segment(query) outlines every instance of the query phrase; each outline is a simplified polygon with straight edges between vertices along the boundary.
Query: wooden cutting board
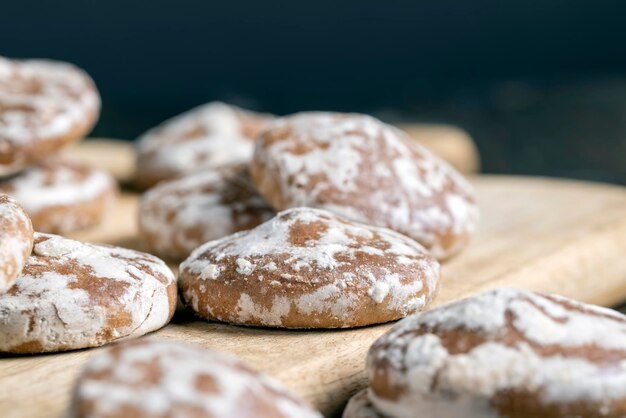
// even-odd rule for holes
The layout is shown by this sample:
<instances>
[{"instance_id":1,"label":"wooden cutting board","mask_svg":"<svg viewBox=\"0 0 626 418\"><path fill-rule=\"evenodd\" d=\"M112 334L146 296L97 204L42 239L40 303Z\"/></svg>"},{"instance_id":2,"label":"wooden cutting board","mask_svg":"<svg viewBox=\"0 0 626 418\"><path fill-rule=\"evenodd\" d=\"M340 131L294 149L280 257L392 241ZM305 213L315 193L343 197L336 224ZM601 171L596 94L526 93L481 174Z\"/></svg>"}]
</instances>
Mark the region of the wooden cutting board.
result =
<instances>
[{"instance_id":1,"label":"wooden cutting board","mask_svg":"<svg viewBox=\"0 0 626 418\"><path fill-rule=\"evenodd\" d=\"M523 177L479 176L472 179L478 191L482 214L481 227L471 245L459 256L444 266L442 288L436 304L447 302L487 289L500 286L514 286L559 293L582 300L610 306L626 298L626 190L608 185ZM365 384L364 361L367 347L391 325L336 331L283 331L237 327L198 321L186 313L176 315L173 323L148 337L184 341L233 353L255 368L270 374L329 416L337 415L348 397ZM100 349L92 349L59 354L0 358L0 415L11 417L61 417L67 406L74 380L85 361ZM73 235L76 238L135 247L137 196L124 194L108 222L98 229Z\"/></svg>"}]
</instances>

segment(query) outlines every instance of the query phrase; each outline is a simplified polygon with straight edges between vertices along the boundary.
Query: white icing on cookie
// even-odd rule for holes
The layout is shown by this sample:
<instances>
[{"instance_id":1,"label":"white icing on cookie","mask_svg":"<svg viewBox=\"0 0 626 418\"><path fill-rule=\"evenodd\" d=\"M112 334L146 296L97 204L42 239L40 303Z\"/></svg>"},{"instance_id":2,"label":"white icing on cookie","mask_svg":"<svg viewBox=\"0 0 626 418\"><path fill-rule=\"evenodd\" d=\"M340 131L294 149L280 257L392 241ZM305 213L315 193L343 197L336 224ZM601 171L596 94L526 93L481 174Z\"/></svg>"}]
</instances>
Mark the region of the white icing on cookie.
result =
<instances>
[{"instance_id":1,"label":"white icing on cookie","mask_svg":"<svg viewBox=\"0 0 626 418\"><path fill-rule=\"evenodd\" d=\"M257 142L252 167L252 177L259 191L270 204L277 209L299 206L317 207L329 210L357 221L390 228L412 237L427 247L438 259L450 256L466 243L468 237L476 228L478 217L473 190L466 180L447 164L413 141L404 133L371 117L363 115L314 112L305 112L276 120L261 134Z\"/></svg>"},{"instance_id":2,"label":"white icing on cookie","mask_svg":"<svg viewBox=\"0 0 626 418\"><path fill-rule=\"evenodd\" d=\"M94 418L116 416L126 416L132 411L134 417L181 416L192 410L194 417L321 418L320 414L292 396L277 382L248 368L231 356L213 351L176 342L142 340L118 345L103 352L90 360L77 384L71 417L78 417L77 411Z\"/></svg>"},{"instance_id":3,"label":"white icing on cookie","mask_svg":"<svg viewBox=\"0 0 626 418\"><path fill-rule=\"evenodd\" d=\"M158 181L179 176L188 173L229 163L248 162L253 154L253 140L257 130L245 129L249 119L262 119L270 118L266 115L255 114L220 102L211 102L188 111L171 119L148 131L139 138L137 147L138 157L138 176L146 178L146 183L150 183L149 178L153 178Z\"/></svg>"},{"instance_id":4,"label":"white icing on cookie","mask_svg":"<svg viewBox=\"0 0 626 418\"><path fill-rule=\"evenodd\" d=\"M89 76L81 70L69 64L44 60L28 60L24 61L12 60L0 57L0 156L6 156L10 162L0 164L0 173L6 174L34 161L38 143L56 141L67 142L80 138L89 130L97 118L100 106L99 96ZM63 139L68 135L74 137ZM51 151L50 146L46 145L47 149Z\"/></svg>"},{"instance_id":5,"label":"white icing on cookie","mask_svg":"<svg viewBox=\"0 0 626 418\"><path fill-rule=\"evenodd\" d=\"M7 196L0 194L0 294L7 290L14 282L22 270L31 251L33 243L33 230L31 222L21 206L14 200Z\"/></svg>"},{"instance_id":6,"label":"white icing on cookie","mask_svg":"<svg viewBox=\"0 0 626 418\"><path fill-rule=\"evenodd\" d=\"M171 317L175 303L175 277L169 268L161 261L155 257L127 249L82 243L53 235L35 233L35 243L32 254L14 285L6 294L0 296L0 352L34 352L55 351L97 346L122 338L136 337L157 329L166 324Z\"/></svg>"},{"instance_id":7,"label":"white icing on cookie","mask_svg":"<svg viewBox=\"0 0 626 418\"><path fill-rule=\"evenodd\" d=\"M78 210L74 211L73 208L105 198L101 212L103 216L108 212L108 208L112 205L117 186L114 179L106 172L90 168L81 164L67 161L49 160L40 165L26 170L14 176L0 180L0 193L5 193L15 198L32 218L36 229L42 231L68 232L87 226L86 222L94 222L87 218ZM55 210L61 210L60 213L51 214L49 218L47 214Z\"/></svg>"},{"instance_id":8,"label":"white icing on cookie","mask_svg":"<svg viewBox=\"0 0 626 418\"><path fill-rule=\"evenodd\" d=\"M208 170L186 176L180 179L162 183L146 192L141 200L139 212L139 237L150 251L162 256L175 259L184 259L197 247L211 240L218 239L236 232L254 227L274 216L274 212L257 193L250 181L246 165L236 164Z\"/></svg>"},{"instance_id":9,"label":"white icing on cookie","mask_svg":"<svg viewBox=\"0 0 626 418\"><path fill-rule=\"evenodd\" d=\"M202 315L229 322L273 326L310 327L327 327L364 325L366 310L371 308L370 323L387 321L423 309L435 294L439 277L439 266L416 241L389 230L354 223L323 210L307 208L297 208L279 213L275 218L249 231L239 233L207 243L195 250L181 266L180 284L186 301L205 301L194 307ZM211 315L204 311L204 307L211 308Z\"/></svg>"},{"instance_id":10,"label":"white icing on cookie","mask_svg":"<svg viewBox=\"0 0 626 418\"><path fill-rule=\"evenodd\" d=\"M626 317L612 310L584 304L556 296L544 296L532 292L512 289L499 289L406 318L372 345L368 359L370 381L376 382L385 375L386 387L395 388L401 396L397 399L389 399L377 393L375 382L370 397L379 411L392 418L411 418L417 410L423 418L501 417L493 403L495 398L505 391L535 394L534 402L540 405L564 405L586 402L612 409L626 398ZM457 340L442 339L443 334L454 332ZM460 342L463 335L472 335L475 342Z\"/></svg>"}]
</instances>

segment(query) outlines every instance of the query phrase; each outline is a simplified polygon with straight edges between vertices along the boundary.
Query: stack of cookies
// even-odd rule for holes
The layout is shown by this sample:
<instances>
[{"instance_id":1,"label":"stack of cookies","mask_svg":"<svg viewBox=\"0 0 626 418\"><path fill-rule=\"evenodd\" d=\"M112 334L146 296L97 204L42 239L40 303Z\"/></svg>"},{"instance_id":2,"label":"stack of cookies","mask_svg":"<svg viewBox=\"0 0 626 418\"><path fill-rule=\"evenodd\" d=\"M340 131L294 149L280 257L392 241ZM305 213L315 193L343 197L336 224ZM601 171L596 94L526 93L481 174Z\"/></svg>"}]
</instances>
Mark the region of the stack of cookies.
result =
<instances>
[{"instance_id":1,"label":"stack of cookies","mask_svg":"<svg viewBox=\"0 0 626 418\"><path fill-rule=\"evenodd\" d=\"M42 232L64 233L94 225L100 222L114 201L117 188L115 181L106 173L75 162L61 160L57 155L64 147L80 140L91 130L98 118L100 109L100 98L93 81L85 72L69 64L45 60L11 60L0 57L0 192L14 197L30 215L35 229Z\"/></svg>"},{"instance_id":2,"label":"stack of cookies","mask_svg":"<svg viewBox=\"0 0 626 418\"><path fill-rule=\"evenodd\" d=\"M458 172L397 129L367 115L318 112L304 112L280 118L257 114L220 103L210 103L173 119L146 133L138 142L138 185L157 184L142 196L139 218L140 239L150 252L169 259L185 260L180 267L179 287L183 301L201 317L235 324L295 328L326 328L351 327L391 321L424 309L435 296L439 285L439 262L462 250L476 226L478 213L472 188Z\"/></svg>"}]
</instances>

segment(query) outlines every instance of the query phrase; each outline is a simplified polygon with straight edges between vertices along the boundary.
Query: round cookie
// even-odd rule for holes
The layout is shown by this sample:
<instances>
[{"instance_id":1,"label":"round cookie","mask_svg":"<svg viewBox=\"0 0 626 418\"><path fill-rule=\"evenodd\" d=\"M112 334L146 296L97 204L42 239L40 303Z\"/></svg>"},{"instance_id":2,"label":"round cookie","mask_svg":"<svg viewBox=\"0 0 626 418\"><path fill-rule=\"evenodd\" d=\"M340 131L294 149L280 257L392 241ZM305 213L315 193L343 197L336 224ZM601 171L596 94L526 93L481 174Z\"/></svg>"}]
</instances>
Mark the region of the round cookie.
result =
<instances>
[{"instance_id":1,"label":"round cookie","mask_svg":"<svg viewBox=\"0 0 626 418\"><path fill-rule=\"evenodd\" d=\"M0 193L8 194L17 200L24 208L31 218L35 230L42 232L57 233L65 233L96 225L100 223L108 213L114 202L117 191L117 185L115 181L108 173L88 167L79 163L53 159L44 162L37 166L28 169L16 175L0 180Z\"/></svg>"},{"instance_id":2,"label":"round cookie","mask_svg":"<svg viewBox=\"0 0 626 418\"><path fill-rule=\"evenodd\" d=\"M253 418L322 418L320 414L295 398L275 381L252 370L233 357L214 351L178 342L154 341L143 339L115 345L91 359L87 364L76 385L71 410L68 416L72 418L151 418L174 417L213 418L221 417Z\"/></svg>"},{"instance_id":3,"label":"round cookie","mask_svg":"<svg viewBox=\"0 0 626 418\"><path fill-rule=\"evenodd\" d=\"M323 210L308 208L294 208L280 213L274 218L249 231L242 232L205 244L194 251L180 267L179 284L182 297L185 303L201 316L209 319L244 325L296 328L331 328L360 326L391 321L423 309L435 297L439 280L439 265L422 246L409 238L390 230L355 223Z\"/></svg>"},{"instance_id":4,"label":"round cookie","mask_svg":"<svg viewBox=\"0 0 626 418\"><path fill-rule=\"evenodd\" d=\"M170 179L206 168L214 168L220 165L236 162L247 162L251 159L254 147L253 140L272 117L268 115L251 112L219 102L212 102L196 108L175 117L148 131L138 139L136 185L141 188L148 188L161 181Z\"/></svg>"},{"instance_id":5,"label":"round cookie","mask_svg":"<svg viewBox=\"0 0 626 418\"><path fill-rule=\"evenodd\" d=\"M10 60L0 56L0 176L17 172L29 165L43 160L64 146L82 138L91 130L98 118L100 109L100 98L92 79L83 71L70 64L45 60Z\"/></svg>"},{"instance_id":6,"label":"round cookie","mask_svg":"<svg viewBox=\"0 0 626 418\"><path fill-rule=\"evenodd\" d=\"M499 289L406 318L372 345L368 357L370 387L369 398L381 414L390 418L406 418L418 415L425 418L515 418L530 417L537 418L594 417L615 418L626 416L626 316L611 310L581 303L561 297L511 289Z\"/></svg>"},{"instance_id":7,"label":"round cookie","mask_svg":"<svg viewBox=\"0 0 626 418\"><path fill-rule=\"evenodd\" d=\"M368 390L364 389L354 395L349 401L342 415L343 418L384 418L374 407L368 397Z\"/></svg>"},{"instance_id":8,"label":"round cookie","mask_svg":"<svg viewBox=\"0 0 626 418\"><path fill-rule=\"evenodd\" d=\"M251 168L252 178L259 192L274 209L281 210L291 207L306 206L326 209L356 221L389 228L413 238L429 249L436 258L444 259L454 254L466 244L477 223L478 213L472 188L466 180L446 163L412 140L403 132L366 115L313 112L306 112L275 120L259 135Z\"/></svg>"},{"instance_id":9,"label":"round cookie","mask_svg":"<svg viewBox=\"0 0 626 418\"><path fill-rule=\"evenodd\" d=\"M27 259L31 252L33 244L33 228L29 218L20 205L8 196L0 194L0 294L5 292L13 284L15 280L21 272Z\"/></svg>"},{"instance_id":10,"label":"round cookie","mask_svg":"<svg viewBox=\"0 0 626 418\"><path fill-rule=\"evenodd\" d=\"M36 353L69 350L103 345L119 339L137 337L160 328L170 320L174 312L177 296L175 278L172 272L162 261L151 255L121 248L88 244L52 235L35 233L33 251L16 282L6 293L0 296L0 352L21 353Z\"/></svg>"},{"instance_id":11,"label":"round cookie","mask_svg":"<svg viewBox=\"0 0 626 418\"><path fill-rule=\"evenodd\" d=\"M258 194L252 185L246 164L236 163L185 176L179 179L161 183L144 194L140 202L139 215L139 238L150 252L166 258L181 260L189 256L193 250L206 242L237 232L250 229L273 217L275 213Z\"/></svg>"}]
</instances>

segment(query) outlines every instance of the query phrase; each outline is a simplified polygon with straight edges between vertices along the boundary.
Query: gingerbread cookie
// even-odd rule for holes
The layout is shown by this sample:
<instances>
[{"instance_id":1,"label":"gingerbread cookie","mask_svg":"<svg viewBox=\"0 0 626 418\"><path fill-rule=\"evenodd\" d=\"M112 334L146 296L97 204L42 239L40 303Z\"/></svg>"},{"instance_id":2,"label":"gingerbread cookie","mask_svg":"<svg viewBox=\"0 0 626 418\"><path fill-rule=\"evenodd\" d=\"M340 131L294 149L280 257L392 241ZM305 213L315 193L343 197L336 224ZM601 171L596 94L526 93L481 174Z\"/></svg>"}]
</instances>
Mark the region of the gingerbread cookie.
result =
<instances>
[{"instance_id":1,"label":"gingerbread cookie","mask_svg":"<svg viewBox=\"0 0 626 418\"><path fill-rule=\"evenodd\" d=\"M31 164L42 160L66 145L82 138L91 130L98 118L100 109L100 98L93 81L85 72L67 63L44 60L11 60L0 57L0 175L12 174Z\"/></svg>"},{"instance_id":2,"label":"gingerbread cookie","mask_svg":"<svg viewBox=\"0 0 626 418\"><path fill-rule=\"evenodd\" d=\"M300 206L310 206L329 210L353 220L397 230L426 246L439 260L451 256L466 244L477 223L478 213L472 188L465 179L447 164L418 144L401 131L366 115L311 112L306 112L275 120L258 138L250 173L260 194L277 210Z\"/></svg>"},{"instance_id":3,"label":"gingerbread cookie","mask_svg":"<svg viewBox=\"0 0 626 418\"><path fill-rule=\"evenodd\" d=\"M185 259L194 249L207 242L237 232L250 229L273 217L275 213L258 194L251 183L246 165L238 163L207 170L186 176L180 179L164 182L150 190L142 196L139 212L139 237L150 252L171 259Z\"/></svg>"},{"instance_id":4,"label":"gingerbread cookie","mask_svg":"<svg viewBox=\"0 0 626 418\"><path fill-rule=\"evenodd\" d=\"M374 343L367 358L370 383L369 399L382 416L393 418L423 417L502 418L540 417L551 418L594 417L616 418L626 416L626 316L611 310L581 303L561 297L511 289L498 289L407 318Z\"/></svg>"},{"instance_id":5,"label":"gingerbread cookie","mask_svg":"<svg viewBox=\"0 0 626 418\"><path fill-rule=\"evenodd\" d=\"M409 238L390 230L355 223L323 210L307 208L295 208L278 214L275 218L253 229L207 243L195 250L189 258L181 264L179 284L183 300L201 316L209 319L244 325L297 328L329 328L361 326L394 320L423 309L434 297L438 287L439 265L422 246Z\"/></svg>"},{"instance_id":6,"label":"gingerbread cookie","mask_svg":"<svg viewBox=\"0 0 626 418\"><path fill-rule=\"evenodd\" d=\"M322 418L320 414L295 398L275 381L248 368L235 358L225 354L178 342L143 340L116 344L90 360L84 370L77 383L69 416L73 418L151 418L174 417L213 418L221 417L253 418Z\"/></svg>"},{"instance_id":7,"label":"gingerbread cookie","mask_svg":"<svg viewBox=\"0 0 626 418\"><path fill-rule=\"evenodd\" d=\"M0 194L0 294L3 293L10 287L21 272L31 251L33 243L33 230L31 222L29 218L20 205L8 196Z\"/></svg>"},{"instance_id":8,"label":"gingerbread cookie","mask_svg":"<svg viewBox=\"0 0 626 418\"><path fill-rule=\"evenodd\" d=\"M175 278L172 272L162 261L151 255L121 248L82 243L53 235L35 233L33 251L20 275L8 292L0 296L0 352L23 353L36 353L68 350L98 346L120 339L140 336L164 326L173 315L177 296Z\"/></svg>"},{"instance_id":9,"label":"gingerbread cookie","mask_svg":"<svg viewBox=\"0 0 626 418\"><path fill-rule=\"evenodd\" d=\"M161 181L178 177L201 169L212 168L228 163L249 161L253 151L253 139L272 117L268 115L255 113L219 102L213 102L193 109L167 121L143 134L138 140L137 153L137 166L136 183L138 187L147 188Z\"/></svg>"},{"instance_id":10,"label":"gingerbread cookie","mask_svg":"<svg viewBox=\"0 0 626 418\"><path fill-rule=\"evenodd\" d=\"M110 175L102 171L91 168L79 163L57 160L49 160L39 165L26 170L16 175L0 180L0 193L5 193L16 199L24 208L31 218L35 230L43 232L58 233L65 233L99 224L107 214L114 202L117 191L117 185Z\"/></svg>"}]
</instances>

